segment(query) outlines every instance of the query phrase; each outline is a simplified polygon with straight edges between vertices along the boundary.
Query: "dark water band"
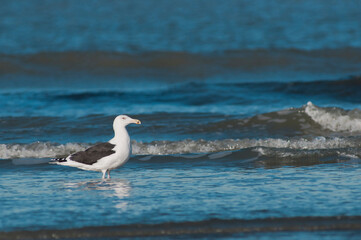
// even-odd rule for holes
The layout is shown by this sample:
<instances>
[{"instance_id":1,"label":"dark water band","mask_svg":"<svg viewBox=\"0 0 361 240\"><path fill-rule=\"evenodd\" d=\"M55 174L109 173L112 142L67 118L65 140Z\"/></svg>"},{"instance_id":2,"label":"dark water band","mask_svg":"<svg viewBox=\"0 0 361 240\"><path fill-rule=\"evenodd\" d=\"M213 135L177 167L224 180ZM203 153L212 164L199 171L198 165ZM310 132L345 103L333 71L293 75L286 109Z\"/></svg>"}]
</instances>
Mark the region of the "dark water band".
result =
<instances>
[{"instance_id":1,"label":"dark water band","mask_svg":"<svg viewBox=\"0 0 361 240\"><path fill-rule=\"evenodd\" d=\"M241 220L237 219L229 220L214 219L195 222L183 222L177 223L173 222L158 224L138 224L111 226L86 227L82 228L58 230L19 231L9 232L0 232L0 240L5 239L9 240L16 239L81 239L102 238L125 237L152 237L184 235L193 235L226 234L266 232L299 231L335 231L333 230L350 231L361 230L361 216L333 216L331 217L304 217L282 218L275 218L248 220Z\"/></svg>"}]
</instances>

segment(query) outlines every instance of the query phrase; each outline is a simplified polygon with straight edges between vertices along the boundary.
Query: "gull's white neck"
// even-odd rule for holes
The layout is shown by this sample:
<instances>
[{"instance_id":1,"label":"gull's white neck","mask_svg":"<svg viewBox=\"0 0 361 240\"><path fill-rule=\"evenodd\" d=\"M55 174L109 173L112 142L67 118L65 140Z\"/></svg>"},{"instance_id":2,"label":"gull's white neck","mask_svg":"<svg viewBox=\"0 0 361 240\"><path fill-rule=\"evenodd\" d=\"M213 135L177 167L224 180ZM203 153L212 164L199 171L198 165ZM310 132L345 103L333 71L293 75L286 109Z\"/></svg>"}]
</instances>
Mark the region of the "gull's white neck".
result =
<instances>
[{"instance_id":1,"label":"gull's white neck","mask_svg":"<svg viewBox=\"0 0 361 240\"><path fill-rule=\"evenodd\" d=\"M128 133L125 127L126 126L117 126L119 127L114 127L114 136L109 142L116 145L122 144L129 145L130 141L130 138Z\"/></svg>"}]
</instances>

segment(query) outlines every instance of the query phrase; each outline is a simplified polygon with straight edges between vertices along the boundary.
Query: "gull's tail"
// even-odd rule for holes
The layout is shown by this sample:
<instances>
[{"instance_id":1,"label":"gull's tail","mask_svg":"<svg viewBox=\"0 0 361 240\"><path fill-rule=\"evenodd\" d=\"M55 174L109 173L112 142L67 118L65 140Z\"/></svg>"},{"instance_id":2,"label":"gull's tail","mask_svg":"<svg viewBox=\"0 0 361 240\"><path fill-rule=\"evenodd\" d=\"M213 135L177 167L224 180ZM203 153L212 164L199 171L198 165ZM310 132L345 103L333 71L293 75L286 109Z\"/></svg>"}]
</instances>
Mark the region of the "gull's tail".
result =
<instances>
[{"instance_id":1,"label":"gull's tail","mask_svg":"<svg viewBox=\"0 0 361 240\"><path fill-rule=\"evenodd\" d=\"M50 162L48 163L52 164L56 164L64 162L67 162L66 158L52 158Z\"/></svg>"}]
</instances>

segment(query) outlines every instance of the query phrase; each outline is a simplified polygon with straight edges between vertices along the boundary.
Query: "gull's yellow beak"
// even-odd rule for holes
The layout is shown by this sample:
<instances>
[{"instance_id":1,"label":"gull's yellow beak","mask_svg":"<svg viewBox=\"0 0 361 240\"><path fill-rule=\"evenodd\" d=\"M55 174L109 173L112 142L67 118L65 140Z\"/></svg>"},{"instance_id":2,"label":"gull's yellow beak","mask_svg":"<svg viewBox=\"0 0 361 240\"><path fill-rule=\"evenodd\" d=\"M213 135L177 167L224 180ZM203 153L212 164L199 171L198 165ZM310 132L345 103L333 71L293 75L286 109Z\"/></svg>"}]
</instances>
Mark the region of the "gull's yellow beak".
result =
<instances>
[{"instance_id":1,"label":"gull's yellow beak","mask_svg":"<svg viewBox=\"0 0 361 240\"><path fill-rule=\"evenodd\" d=\"M141 124L141 121L137 119L134 119L134 123L137 124Z\"/></svg>"}]
</instances>

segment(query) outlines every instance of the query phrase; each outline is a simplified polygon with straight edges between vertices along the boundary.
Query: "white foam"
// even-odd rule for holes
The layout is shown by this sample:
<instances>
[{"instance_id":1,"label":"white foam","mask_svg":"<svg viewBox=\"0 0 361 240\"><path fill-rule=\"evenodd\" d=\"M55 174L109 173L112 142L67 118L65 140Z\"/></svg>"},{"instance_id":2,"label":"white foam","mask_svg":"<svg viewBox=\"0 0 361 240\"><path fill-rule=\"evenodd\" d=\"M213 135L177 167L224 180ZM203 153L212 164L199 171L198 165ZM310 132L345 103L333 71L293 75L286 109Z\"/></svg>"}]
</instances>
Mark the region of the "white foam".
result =
<instances>
[{"instance_id":1,"label":"white foam","mask_svg":"<svg viewBox=\"0 0 361 240\"><path fill-rule=\"evenodd\" d=\"M334 110L322 108L316 106L310 102L308 102L305 108L305 113L311 117L313 121L319 124L324 128L337 132L340 131L353 132L357 132L361 131L361 116L359 117L355 116L351 117L351 116L347 114L351 111L344 112L340 111L340 109L332 109Z\"/></svg>"},{"instance_id":2,"label":"white foam","mask_svg":"<svg viewBox=\"0 0 361 240\"><path fill-rule=\"evenodd\" d=\"M300 138L285 140L287 139L276 139L272 138L264 139L230 139L209 141L201 140L185 140L173 142L169 141L160 141L148 143L136 142L132 142L133 155L162 155L177 154L200 153L207 153L240 150L246 148L258 147L279 148L307 150L322 149L334 149L352 147L360 147L360 143L356 140L354 141L342 138L335 137L333 138L318 137L311 140Z\"/></svg>"},{"instance_id":3,"label":"white foam","mask_svg":"<svg viewBox=\"0 0 361 240\"><path fill-rule=\"evenodd\" d=\"M350 158L348 159L355 160L360 160L359 156L352 154L344 153L340 153L338 154L342 157Z\"/></svg>"},{"instance_id":4,"label":"white foam","mask_svg":"<svg viewBox=\"0 0 361 240\"><path fill-rule=\"evenodd\" d=\"M83 150L86 148L86 144L71 143L63 144L55 144L44 142L35 142L37 143L25 144L0 144L0 159L26 158L50 158L58 156L67 156L68 154Z\"/></svg>"},{"instance_id":5,"label":"white foam","mask_svg":"<svg viewBox=\"0 0 361 240\"><path fill-rule=\"evenodd\" d=\"M201 140L163 141L158 141L147 143L132 141L132 145L133 155L163 155L211 153L226 152L210 156L215 158L225 156L231 151L255 147L278 148L307 150L320 149L333 149L353 147L361 147L361 143L356 139L350 139L333 137L333 138L318 137L311 140L302 138L286 139L269 138L267 139L230 139L209 141ZM66 156L72 153L86 149L90 144L77 143L57 144L39 142L30 144L0 144L0 159L38 158L51 158L61 156ZM146 156L142 159L147 160L149 156Z\"/></svg>"}]
</instances>

